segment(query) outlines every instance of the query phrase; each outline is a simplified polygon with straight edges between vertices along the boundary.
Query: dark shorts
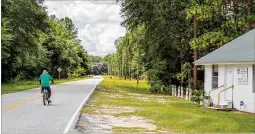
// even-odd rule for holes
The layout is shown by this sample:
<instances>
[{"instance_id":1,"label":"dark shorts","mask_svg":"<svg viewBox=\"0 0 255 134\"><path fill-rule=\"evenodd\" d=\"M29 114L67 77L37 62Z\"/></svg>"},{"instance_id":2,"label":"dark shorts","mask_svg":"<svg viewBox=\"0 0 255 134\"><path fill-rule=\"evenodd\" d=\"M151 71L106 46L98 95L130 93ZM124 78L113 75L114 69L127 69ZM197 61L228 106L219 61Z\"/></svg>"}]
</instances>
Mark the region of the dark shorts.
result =
<instances>
[{"instance_id":1,"label":"dark shorts","mask_svg":"<svg viewBox=\"0 0 255 134\"><path fill-rule=\"evenodd\" d=\"M51 88L49 87L41 87L43 90L43 88L48 90L48 93L51 93Z\"/></svg>"}]
</instances>

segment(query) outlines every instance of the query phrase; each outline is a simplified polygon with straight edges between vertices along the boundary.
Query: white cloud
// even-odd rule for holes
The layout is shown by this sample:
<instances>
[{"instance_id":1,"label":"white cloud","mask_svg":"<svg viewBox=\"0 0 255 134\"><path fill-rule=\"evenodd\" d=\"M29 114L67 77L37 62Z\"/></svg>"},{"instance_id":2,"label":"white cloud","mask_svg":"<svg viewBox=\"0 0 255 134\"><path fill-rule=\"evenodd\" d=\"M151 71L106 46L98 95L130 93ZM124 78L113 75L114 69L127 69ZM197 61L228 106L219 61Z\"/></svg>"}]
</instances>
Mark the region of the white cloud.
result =
<instances>
[{"instance_id":1,"label":"white cloud","mask_svg":"<svg viewBox=\"0 0 255 134\"><path fill-rule=\"evenodd\" d=\"M45 4L48 8L47 10L49 14L55 14L59 18L68 17L72 19L74 24L78 29L78 37L82 40L82 44L89 54L94 55L100 56L104 56L108 54L116 51L114 44L114 40L119 37L124 35L126 31L125 28L120 26L121 21L123 20L120 15L120 5L114 2L104 1L97 1L99 2L91 1L46 1Z\"/></svg>"}]
</instances>

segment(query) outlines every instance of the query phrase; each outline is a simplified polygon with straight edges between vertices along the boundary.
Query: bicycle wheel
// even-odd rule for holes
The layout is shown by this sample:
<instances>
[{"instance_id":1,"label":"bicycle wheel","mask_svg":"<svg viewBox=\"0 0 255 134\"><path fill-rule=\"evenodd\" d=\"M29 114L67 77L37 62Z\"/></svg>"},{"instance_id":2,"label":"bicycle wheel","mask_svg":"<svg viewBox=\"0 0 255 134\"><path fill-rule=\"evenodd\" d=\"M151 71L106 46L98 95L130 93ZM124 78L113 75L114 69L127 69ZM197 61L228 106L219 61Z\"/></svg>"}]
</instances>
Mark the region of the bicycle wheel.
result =
<instances>
[{"instance_id":1,"label":"bicycle wheel","mask_svg":"<svg viewBox=\"0 0 255 134\"><path fill-rule=\"evenodd\" d=\"M48 101L47 90L43 89L43 102L45 106L47 102Z\"/></svg>"},{"instance_id":2,"label":"bicycle wheel","mask_svg":"<svg viewBox=\"0 0 255 134\"><path fill-rule=\"evenodd\" d=\"M46 105L45 98L45 93L43 93L43 104Z\"/></svg>"},{"instance_id":3,"label":"bicycle wheel","mask_svg":"<svg viewBox=\"0 0 255 134\"><path fill-rule=\"evenodd\" d=\"M50 99L48 97L49 93L47 91L47 97L48 105L51 103L48 99Z\"/></svg>"}]
</instances>

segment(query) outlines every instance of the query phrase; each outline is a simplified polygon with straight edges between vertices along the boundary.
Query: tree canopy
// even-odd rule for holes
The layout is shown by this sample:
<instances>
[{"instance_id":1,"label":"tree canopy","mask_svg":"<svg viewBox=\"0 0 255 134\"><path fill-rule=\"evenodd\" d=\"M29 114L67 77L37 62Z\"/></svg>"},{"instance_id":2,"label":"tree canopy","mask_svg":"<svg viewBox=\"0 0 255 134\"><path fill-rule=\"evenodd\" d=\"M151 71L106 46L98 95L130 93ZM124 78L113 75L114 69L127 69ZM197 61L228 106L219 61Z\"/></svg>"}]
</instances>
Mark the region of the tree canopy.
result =
<instances>
[{"instance_id":1,"label":"tree canopy","mask_svg":"<svg viewBox=\"0 0 255 134\"><path fill-rule=\"evenodd\" d=\"M121 13L124 18L122 25L127 28L128 31L125 36L116 39L115 44L117 49L116 53L107 55L105 58L110 64L110 73L125 79L130 78L138 78L137 76L144 74L148 80L151 92L170 92L169 85L174 84L186 86L192 81L191 75L194 70L192 68L194 59L193 55L194 53L193 49L196 49L199 57L203 56L234 39L235 38L254 28L254 4L255 0L217 0L213 1L207 0L125 0L121 2L122 6ZM203 83L203 68L198 68L198 85L197 89L202 89ZM192 34L196 29L196 35ZM196 24L194 24L194 19L196 19Z\"/></svg>"},{"instance_id":2,"label":"tree canopy","mask_svg":"<svg viewBox=\"0 0 255 134\"><path fill-rule=\"evenodd\" d=\"M84 75L88 69L88 55L84 48L80 45L81 41L77 38L78 31L69 17L59 19L54 16L48 16L45 8L42 3L44 1L34 0L19 0L15 1L11 0L5 0L5 3L2 7L2 18L1 22L2 26L2 34L1 38L2 48L2 53L1 57L2 65L2 81L6 82L14 79L18 80L27 79L32 79L39 76L43 69L47 69L53 76L58 76L57 68L60 67L64 70L60 73L62 77L68 77L77 76L77 70L83 70L80 75Z\"/></svg>"}]
</instances>

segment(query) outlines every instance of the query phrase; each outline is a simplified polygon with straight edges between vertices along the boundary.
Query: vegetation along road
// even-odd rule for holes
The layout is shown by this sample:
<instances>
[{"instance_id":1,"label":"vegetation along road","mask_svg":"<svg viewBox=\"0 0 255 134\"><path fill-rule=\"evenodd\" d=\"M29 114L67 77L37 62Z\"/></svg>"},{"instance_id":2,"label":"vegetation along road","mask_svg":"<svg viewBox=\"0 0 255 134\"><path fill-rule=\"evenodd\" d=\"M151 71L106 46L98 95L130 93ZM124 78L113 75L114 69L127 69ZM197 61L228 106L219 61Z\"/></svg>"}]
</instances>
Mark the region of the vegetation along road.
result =
<instances>
[{"instance_id":1,"label":"vegetation along road","mask_svg":"<svg viewBox=\"0 0 255 134\"><path fill-rule=\"evenodd\" d=\"M202 107L196 103L209 98L205 92L206 81L212 82L207 88L220 86L222 81L220 70L225 70L212 67L210 73L202 66L195 66L194 61L210 53L255 28L255 0L134 0L64 1L38 0L2 0L1 7L1 71L2 133L64 133L68 132L79 133L98 133L141 132L222 132L228 133L241 132L255 132L255 115L241 112L233 112L216 111ZM38 79L43 70L47 70L57 83L52 86L52 105L44 106L39 91L39 83ZM173 85L180 88L192 90L191 101L186 101L180 98L171 96ZM88 104L82 108L84 101L88 99L90 94L101 79L87 79L89 75L101 75L105 78L96 89ZM208 79L206 74L214 75ZM251 104L255 103L254 99L250 99ZM250 65L254 65L253 60Z\"/></svg>"},{"instance_id":2,"label":"vegetation along road","mask_svg":"<svg viewBox=\"0 0 255 134\"><path fill-rule=\"evenodd\" d=\"M255 132L255 121L254 114L251 114L236 112L216 111L211 109L207 109L199 105L183 99L174 96L150 94L148 91L148 86L146 81L141 81L139 85L137 85L135 80L121 80L117 78L110 79L110 77L104 77L104 79L96 90L89 102L81 111L82 115L77 127L82 133L91 132L111 132L115 133L126 132L164 132L168 133L191 132L198 132L203 133L207 132L216 133L220 132L225 133L250 133Z\"/></svg>"}]
</instances>

